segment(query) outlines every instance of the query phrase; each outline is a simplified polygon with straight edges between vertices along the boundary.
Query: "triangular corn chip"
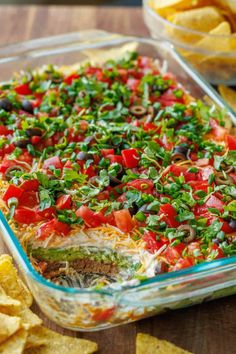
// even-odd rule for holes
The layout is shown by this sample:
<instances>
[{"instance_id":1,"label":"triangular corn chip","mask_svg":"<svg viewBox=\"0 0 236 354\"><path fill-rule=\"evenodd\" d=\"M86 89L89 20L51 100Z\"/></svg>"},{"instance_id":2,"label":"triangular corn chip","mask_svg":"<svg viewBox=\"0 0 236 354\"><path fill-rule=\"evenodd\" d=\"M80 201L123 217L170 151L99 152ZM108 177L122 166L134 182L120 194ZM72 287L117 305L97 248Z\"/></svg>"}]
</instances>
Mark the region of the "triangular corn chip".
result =
<instances>
[{"instance_id":1,"label":"triangular corn chip","mask_svg":"<svg viewBox=\"0 0 236 354\"><path fill-rule=\"evenodd\" d=\"M22 354L24 351L24 349L27 337L27 331L23 329L21 329L18 331L7 340L0 344L0 354Z\"/></svg>"},{"instance_id":2,"label":"triangular corn chip","mask_svg":"<svg viewBox=\"0 0 236 354\"><path fill-rule=\"evenodd\" d=\"M21 319L18 317L10 316L3 314L0 313L0 343L1 343L7 339L20 329L21 323Z\"/></svg>"},{"instance_id":3,"label":"triangular corn chip","mask_svg":"<svg viewBox=\"0 0 236 354\"><path fill-rule=\"evenodd\" d=\"M47 343L39 347L31 348L25 350L24 354L51 354L55 352L57 354L63 354L67 353L74 354L91 354L97 351L98 348L96 343L92 342L88 340L70 337L68 336L64 336L60 334L43 327L38 327L37 332L38 336L44 339L46 339Z\"/></svg>"},{"instance_id":4,"label":"triangular corn chip","mask_svg":"<svg viewBox=\"0 0 236 354\"><path fill-rule=\"evenodd\" d=\"M0 256L0 284L8 296L12 297L14 299L18 300L24 304L28 307L32 306L33 299L31 294L19 277L17 271L14 267L12 262L12 258L8 255L4 255Z\"/></svg>"},{"instance_id":5,"label":"triangular corn chip","mask_svg":"<svg viewBox=\"0 0 236 354\"><path fill-rule=\"evenodd\" d=\"M174 344L168 342L164 340L160 340L154 337L147 334L139 333L137 334L136 343L136 354L191 354L191 353L174 345Z\"/></svg>"}]
</instances>

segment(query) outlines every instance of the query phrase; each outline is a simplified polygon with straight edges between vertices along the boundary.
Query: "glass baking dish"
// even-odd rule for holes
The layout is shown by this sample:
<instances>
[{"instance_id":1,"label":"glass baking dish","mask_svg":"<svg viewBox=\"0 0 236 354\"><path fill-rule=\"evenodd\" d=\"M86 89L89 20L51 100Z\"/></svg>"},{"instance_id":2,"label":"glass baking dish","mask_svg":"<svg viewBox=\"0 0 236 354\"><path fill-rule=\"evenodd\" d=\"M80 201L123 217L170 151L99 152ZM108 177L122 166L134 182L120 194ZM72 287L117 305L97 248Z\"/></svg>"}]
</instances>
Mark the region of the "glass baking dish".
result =
<instances>
[{"instance_id":1,"label":"glass baking dish","mask_svg":"<svg viewBox=\"0 0 236 354\"><path fill-rule=\"evenodd\" d=\"M111 289L102 289L98 290L67 288L49 282L35 271L21 246L2 213L0 211L0 233L18 265L36 301L46 316L63 327L80 331L90 331L99 330L130 322L168 310L184 307L212 299L236 293L236 257L221 259L199 265L183 270L157 276L144 281L130 282L122 286L117 286ZM0 48L0 58L1 80L8 80L14 72L30 67L36 67L48 63L69 65L83 61L96 55L104 56L104 50L111 50L107 55L120 53L131 46L136 48L140 54L151 56L158 59L166 66L168 62L168 70L174 73L187 89L196 97L209 100L223 109L225 104L214 90L192 69L185 62L173 48L172 46L166 43L143 38L126 37L101 31L86 31L32 41ZM226 106L229 118L236 122L234 113Z\"/></svg>"}]
</instances>

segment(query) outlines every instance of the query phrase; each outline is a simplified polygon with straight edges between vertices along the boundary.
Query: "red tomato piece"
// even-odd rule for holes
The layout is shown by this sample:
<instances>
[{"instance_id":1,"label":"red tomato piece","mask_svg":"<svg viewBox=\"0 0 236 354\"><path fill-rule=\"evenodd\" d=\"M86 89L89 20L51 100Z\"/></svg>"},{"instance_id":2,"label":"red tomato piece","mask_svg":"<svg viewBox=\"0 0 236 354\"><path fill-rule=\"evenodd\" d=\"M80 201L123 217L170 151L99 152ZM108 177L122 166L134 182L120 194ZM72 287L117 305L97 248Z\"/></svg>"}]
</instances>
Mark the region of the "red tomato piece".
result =
<instances>
[{"instance_id":1,"label":"red tomato piece","mask_svg":"<svg viewBox=\"0 0 236 354\"><path fill-rule=\"evenodd\" d=\"M209 186L207 182L201 181L189 181L189 184L193 189L195 191L201 190L207 193L208 188Z\"/></svg>"},{"instance_id":2,"label":"red tomato piece","mask_svg":"<svg viewBox=\"0 0 236 354\"><path fill-rule=\"evenodd\" d=\"M172 172L174 176L180 177L178 176L183 175L184 177L186 182L193 181L197 179L197 175L196 173L188 172L188 168L183 166L175 165L177 164L172 164L169 169L169 172Z\"/></svg>"},{"instance_id":3,"label":"red tomato piece","mask_svg":"<svg viewBox=\"0 0 236 354\"><path fill-rule=\"evenodd\" d=\"M39 181L35 179L30 179L32 180L26 180L22 183L20 187L25 191L38 191L39 187Z\"/></svg>"},{"instance_id":4,"label":"red tomato piece","mask_svg":"<svg viewBox=\"0 0 236 354\"><path fill-rule=\"evenodd\" d=\"M209 177L213 172L214 174L214 168L211 166L206 166L208 167L204 167L199 170L198 174L196 174L198 180L205 181L207 181Z\"/></svg>"},{"instance_id":5,"label":"red tomato piece","mask_svg":"<svg viewBox=\"0 0 236 354\"><path fill-rule=\"evenodd\" d=\"M23 191L20 187L14 186L16 185L11 184L7 189L4 194L2 199L6 202L9 200L7 199L14 198L12 197L19 199L23 193Z\"/></svg>"},{"instance_id":6,"label":"red tomato piece","mask_svg":"<svg viewBox=\"0 0 236 354\"><path fill-rule=\"evenodd\" d=\"M14 220L19 223L24 224L28 224L35 223L38 219L37 220L37 215L35 211L29 208L23 207L16 209L14 215Z\"/></svg>"},{"instance_id":7,"label":"red tomato piece","mask_svg":"<svg viewBox=\"0 0 236 354\"><path fill-rule=\"evenodd\" d=\"M159 215L161 215L161 219L171 228L175 228L179 226L179 222L176 220L177 214L176 210L175 209L171 204L167 203L168 204L161 205L159 212Z\"/></svg>"},{"instance_id":8,"label":"red tomato piece","mask_svg":"<svg viewBox=\"0 0 236 354\"><path fill-rule=\"evenodd\" d=\"M52 157L51 157L45 160L43 165L43 169L47 169L51 166L56 168L57 169L62 169L63 166L59 157L58 156L54 156Z\"/></svg>"},{"instance_id":9,"label":"red tomato piece","mask_svg":"<svg viewBox=\"0 0 236 354\"><path fill-rule=\"evenodd\" d=\"M107 155L106 158L108 158L110 160L111 164L113 163L117 163L122 165L123 163L123 157L120 155Z\"/></svg>"},{"instance_id":10,"label":"red tomato piece","mask_svg":"<svg viewBox=\"0 0 236 354\"><path fill-rule=\"evenodd\" d=\"M213 130L209 133L211 134L212 133L215 139L220 140L224 140L225 138L225 134L226 136L227 131L226 129L220 126L216 120L211 118L210 121L210 125L212 129Z\"/></svg>"},{"instance_id":11,"label":"red tomato piece","mask_svg":"<svg viewBox=\"0 0 236 354\"><path fill-rule=\"evenodd\" d=\"M228 134L226 137L226 139L229 150L236 150L236 137L232 135Z\"/></svg>"},{"instance_id":12,"label":"red tomato piece","mask_svg":"<svg viewBox=\"0 0 236 354\"><path fill-rule=\"evenodd\" d=\"M74 80L79 78L80 76L76 73L74 73L64 78L64 82L68 85L71 85Z\"/></svg>"},{"instance_id":13,"label":"red tomato piece","mask_svg":"<svg viewBox=\"0 0 236 354\"><path fill-rule=\"evenodd\" d=\"M148 179L138 179L128 182L126 186L129 188L130 187L138 190L143 192L147 194L152 194L154 186L154 185L153 181Z\"/></svg>"},{"instance_id":14,"label":"red tomato piece","mask_svg":"<svg viewBox=\"0 0 236 354\"><path fill-rule=\"evenodd\" d=\"M127 86L130 90L135 91L137 91L140 83L140 80L138 79L132 78L128 78L127 82Z\"/></svg>"},{"instance_id":15,"label":"red tomato piece","mask_svg":"<svg viewBox=\"0 0 236 354\"><path fill-rule=\"evenodd\" d=\"M229 223L227 221L223 221L223 224L221 230L227 234L231 233L235 231L234 229L230 227Z\"/></svg>"},{"instance_id":16,"label":"red tomato piece","mask_svg":"<svg viewBox=\"0 0 236 354\"><path fill-rule=\"evenodd\" d=\"M101 322L106 321L113 315L115 308L113 307L111 308L109 308L105 310L95 310L95 311L92 316L92 320L94 321Z\"/></svg>"},{"instance_id":17,"label":"red tomato piece","mask_svg":"<svg viewBox=\"0 0 236 354\"><path fill-rule=\"evenodd\" d=\"M39 144L40 140L41 142L41 137L39 136L33 136L32 135L31 140L32 145L36 145Z\"/></svg>"},{"instance_id":18,"label":"red tomato piece","mask_svg":"<svg viewBox=\"0 0 236 354\"><path fill-rule=\"evenodd\" d=\"M77 217L81 217L84 221L86 225L86 226L95 228L101 225L103 222L103 221L100 214L99 216L99 213L96 213L89 209L86 205L82 205L76 212Z\"/></svg>"},{"instance_id":19,"label":"red tomato piece","mask_svg":"<svg viewBox=\"0 0 236 354\"><path fill-rule=\"evenodd\" d=\"M23 206L25 207L32 208L36 207L39 203L38 193L34 191L24 191L22 195L20 196L19 201L19 206Z\"/></svg>"},{"instance_id":20,"label":"red tomato piece","mask_svg":"<svg viewBox=\"0 0 236 354\"><path fill-rule=\"evenodd\" d=\"M96 174L93 166L91 164L88 168L84 169L83 173L89 177L90 178L96 176Z\"/></svg>"},{"instance_id":21,"label":"red tomato piece","mask_svg":"<svg viewBox=\"0 0 236 354\"><path fill-rule=\"evenodd\" d=\"M126 149L121 151L122 157L123 157L124 165L127 168L134 168L138 166L140 157L136 149L132 148L128 149Z\"/></svg>"},{"instance_id":22,"label":"red tomato piece","mask_svg":"<svg viewBox=\"0 0 236 354\"><path fill-rule=\"evenodd\" d=\"M69 233L71 229L70 225L67 224L59 221L57 219L53 219L41 225L37 231L37 236L38 238L43 240L52 235L53 234L55 234L63 236L67 236Z\"/></svg>"},{"instance_id":23,"label":"red tomato piece","mask_svg":"<svg viewBox=\"0 0 236 354\"><path fill-rule=\"evenodd\" d=\"M13 131L8 129L8 128L3 125L0 125L0 136L6 136L12 133Z\"/></svg>"},{"instance_id":24,"label":"red tomato piece","mask_svg":"<svg viewBox=\"0 0 236 354\"><path fill-rule=\"evenodd\" d=\"M172 271L176 271L190 267L194 265L194 263L192 259L188 257L186 258L180 258L177 262L171 269Z\"/></svg>"},{"instance_id":25,"label":"red tomato piece","mask_svg":"<svg viewBox=\"0 0 236 354\"><path fill-rule=\"evenodd\" d=\"M16 86L14 90L19 94L22 95L32 95L32 91L29 87L29 84L27 83L25 84L23 84Z\"/></svg>"},{"instance_id":26,"label":"red tomato piece","mask_svg":"<svg viewBox=\"0 0 236 354\"><path fill-rule=\"evenodd\" d=\"M162 241L157 241L155 232L150 231L146 231L142 239L146 242L147 249L148 249L150 253L154 253L160 249L164 244Z\"/></svg>"},{"instance_id":27,"label":"red tomato piece","mask_svg":"<svg viewBox=\"0 0 236 354\"><path fill-rule=\"evenodd\" d=\"M224 201L223 203L220 199L213 195L212 194L206 202L205 205L209 208L214 208L220 211L223 211L224 207Z\"/></svg>"},{"instance_id":28,"label":"red tomato piece","mask_svg":"<svg viewBox=\"0 0 236 354\"><path fill-rule=\"evenodd\" d=\"M131 216L129 210L125 209L121 209L123 210L114 211L114 216L117 227L122 231L126 233L129 233L133 228L133 221Z\"/></svg>"},{"instance_id":29,"label":"red tomato piece","mask_svg":"<svg viewBox=\"0 0 236 354\"><path fill-rule=\"evenodd\" d=\"M182 243L181 243L176 246L171 246L169 245L166 249L164 253L164 255L166 259L169 264L173 265L181 258L183 250L187 247Z\"/></svg>"},{"instance_id":30,"label":"red tomato piece","mask_svg":"<svg viewBox=\"0 0 236 354\"><path fill-rule=\"evenodd\" d=\"M224 254L222 250L217 244L214 244L209 248L209 252L210 254L212 250L216 251L216 257L215 255L214 259L219 259L224 257Z\"/></svg>"},{"instance_id":31,"label":"red tomato piece","mask_svg":"<svg viewBox=\"0 0 236 354\"><path fill-rule=\"evenodd\" d=\"M43 210L37 210L38 219L41 220L50 220L54 217L56 213L54 208L52 207L48 207L50 208L47 208Z\"/></svg>"},{"instance_id":32,"label":"red tomato piece","mask_svg":"<svg viewBox=\"0 0 236 354\"><path fill-rule=\"evenodd\" d=\"M70 208L72 203L72 199L70 195L63 195L59 197L56 202L56 207L61 210L65 209L69 209Z\"/></svg>"},{"instance_id":33,"label":"red tomato piece","mask_svg":"<svg viewBox=\"0 0 236 354\"><path fill-rule=\"evenodd\" d=\"M107 157L109 155L114 155L114 149L101 149L101 154L103 157Z\"/></svg>"}]
</instances>

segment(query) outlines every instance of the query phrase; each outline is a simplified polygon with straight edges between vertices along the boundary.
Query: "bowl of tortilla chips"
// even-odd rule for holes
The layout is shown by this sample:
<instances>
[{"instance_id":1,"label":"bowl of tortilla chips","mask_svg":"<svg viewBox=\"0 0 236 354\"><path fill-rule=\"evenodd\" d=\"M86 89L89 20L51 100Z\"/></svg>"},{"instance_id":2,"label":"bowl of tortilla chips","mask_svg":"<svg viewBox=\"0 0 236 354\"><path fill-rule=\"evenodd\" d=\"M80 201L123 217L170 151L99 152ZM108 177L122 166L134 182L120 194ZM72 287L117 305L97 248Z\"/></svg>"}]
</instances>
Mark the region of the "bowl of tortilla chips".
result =
<instances>
[{"instance_id":1,"label":"bowl of tortilla chips","mask_svg":"<svg viewBox=\"0 0 236 354\"><path fill-rule=\"evenodd\" d=\"M236 85L236 0L144 0L144 18L152 37L168 41L175 46L179 53L212 84L219 84Z\"/></svg>"}]
</instances>

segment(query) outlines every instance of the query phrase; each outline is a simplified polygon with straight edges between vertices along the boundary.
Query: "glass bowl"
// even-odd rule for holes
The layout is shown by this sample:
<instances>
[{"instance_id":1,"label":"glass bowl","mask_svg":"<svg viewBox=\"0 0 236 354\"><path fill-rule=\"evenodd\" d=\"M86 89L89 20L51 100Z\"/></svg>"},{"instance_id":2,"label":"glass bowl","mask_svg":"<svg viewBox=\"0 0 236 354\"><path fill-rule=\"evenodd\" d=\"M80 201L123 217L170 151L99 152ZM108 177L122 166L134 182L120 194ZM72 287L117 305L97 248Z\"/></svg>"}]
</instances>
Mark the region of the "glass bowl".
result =
<instances>
[{"instance_id":1,"label":"glass bowl","mask_svg":"<svg viewBox=\"0 0 236 354\"><path fill-rule=\"evenodd\" d=\"M205 301L236 293L236 256L217 260L174 272L162 274L144 281L134 280L122 285L116 284L115 288L87 289L72 288L60 286L50 282L37 273L1 211L0 212L0 234L12 254L36 301L45 315L60 326L77 331L94 331L112 327L137 320L169 310L188 306ZM165 66L168 71L172 72L192 95L200 99L222 108L226 108L224 103L220 97L206 81L187 64L174 48L166 43L155 40L135 37L127 37L101 31L87 31L40 39L0 48L0 58L1 80L9 80L14 72L30 68L35 68L45 64L70 65L84 61L88 61L95 57L109 58L123 54L129 50L136 50L142 55L153 57ZM227 116L236 124L236 119L232 110L227 108Z\"/></svg>"},{"instance_id":2,"label":"glass bowl","mask_svg":"<svg viewBox=\"0 0 236 354\"><path fill-rule=\"evenodd\" d=\"M151 37L154 38L167 41L174 45L175 47L184 58L189 61L194 68L201 73L206 80L213 84L217 84L236 85L236 34L226 35L208 34L210 33L196 31L174 24L170 22L156 12L150 5L150 0L143 0L144 19L147 26L150 31Z\"/></svg>"}]
</instances>

